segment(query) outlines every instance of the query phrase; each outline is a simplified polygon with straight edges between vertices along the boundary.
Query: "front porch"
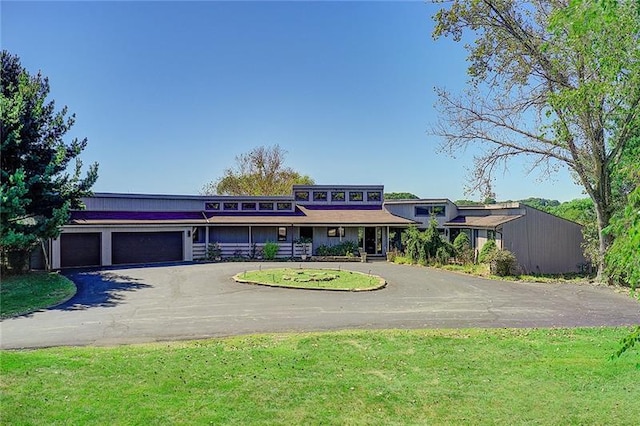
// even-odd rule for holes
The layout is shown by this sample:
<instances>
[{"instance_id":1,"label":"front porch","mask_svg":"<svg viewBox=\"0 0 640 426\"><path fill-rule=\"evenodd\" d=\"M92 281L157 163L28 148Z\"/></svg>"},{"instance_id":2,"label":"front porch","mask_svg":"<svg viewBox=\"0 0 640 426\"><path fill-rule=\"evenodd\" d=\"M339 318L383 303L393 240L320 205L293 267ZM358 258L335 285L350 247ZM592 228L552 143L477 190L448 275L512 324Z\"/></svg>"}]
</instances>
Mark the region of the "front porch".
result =
<instances>
[{"instance_id":1,"label":"front porch","mask_svg":"<svg viewBox=\"0 0 640 426\"><path fill-rule=\"evenodd\" d=\"M194 227L192 231L192 252L194 261L207 258L207 249L212 244L217 244L222 258L242 257L247 258L261 258L266 243L274 243L278 244L277 258L299 258L306 256L316 255L319 248L333 247L346 242L351 242L358 247L358 252L373 257L384 258L389 248L389 228L384 226L236 226L224 226L216 225Z\"/></svg>"}]
</instances>

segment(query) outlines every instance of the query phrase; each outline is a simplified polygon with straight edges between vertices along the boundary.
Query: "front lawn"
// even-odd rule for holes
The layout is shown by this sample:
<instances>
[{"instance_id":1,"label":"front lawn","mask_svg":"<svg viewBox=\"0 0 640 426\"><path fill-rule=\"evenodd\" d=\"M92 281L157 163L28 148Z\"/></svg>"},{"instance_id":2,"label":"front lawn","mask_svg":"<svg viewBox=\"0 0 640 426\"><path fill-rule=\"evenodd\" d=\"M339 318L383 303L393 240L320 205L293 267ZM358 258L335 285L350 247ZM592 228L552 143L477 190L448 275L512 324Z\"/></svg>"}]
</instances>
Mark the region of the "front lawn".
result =
<instances>
[{"instance_id":1,"label":"front lawn","mask_svg":"<svg viewBox=\"0 0 640 426\"><path fill-rule=\"evenodd\" d=\"M75 294L76 290L75 284L67 278L56 273L28 273L26 274L2 277L0 293L0 318L4 318L32 312L37 310L55 305L70 298Z\"/></svg>"},{"instance_id":2,"label":"front lawn","mask_svg":"<svg viewBox=\"0 0 640 426\"><path fill-rule=\"evenodd\" d=\"M629 328L588 328L580 329L402 330L260 335L187 342L108 347L55 348L39 350L3 351L0 365L3 420L4 424L414 424L636 424L640 414L640 370L635 368L637 353L628 353L613 362L608 359Z\"/></svg>"}]
</instances>

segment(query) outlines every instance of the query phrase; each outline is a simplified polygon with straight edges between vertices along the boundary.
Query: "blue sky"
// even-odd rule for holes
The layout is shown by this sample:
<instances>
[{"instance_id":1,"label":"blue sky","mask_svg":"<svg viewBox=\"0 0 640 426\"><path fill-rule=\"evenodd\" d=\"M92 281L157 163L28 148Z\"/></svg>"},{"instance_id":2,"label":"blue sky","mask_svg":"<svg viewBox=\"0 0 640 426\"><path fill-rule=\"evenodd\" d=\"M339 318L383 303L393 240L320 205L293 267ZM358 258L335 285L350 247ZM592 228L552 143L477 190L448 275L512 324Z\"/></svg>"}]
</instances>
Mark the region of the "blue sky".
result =
<instances>
[{"instance_id":1,"label":"blue sky","mask_svg":"<svg viewBox=\"0 0 640 426\"><path fill-rule=\"evenodd\" d=\"M410 191L422 197L477 198L463 194L467 171L472 163L472 152L461 153L454 158L438 153L439 140L426 132L437 120L434 86L460 92L467 81L464 46L447 40L432 41L432 16L439 6L418 2L22 2L1 2L2 48L18 55L29 72L40 70L51 80L51 97L77 115L71 135L90 139L82 158L85 163L101 163L95 191L146 193L196 194L206 183L220 176L225 168L233 165L235 156L257 146L278 144L287 151L287 164L321 184L384 184L386 191ZM517 162L503 175L497 176L495 191L499 200L534 197L568 200L584 196L566 171L540 181L536 173L526 176L524 163Z\"/></svg>"}]
</instances>

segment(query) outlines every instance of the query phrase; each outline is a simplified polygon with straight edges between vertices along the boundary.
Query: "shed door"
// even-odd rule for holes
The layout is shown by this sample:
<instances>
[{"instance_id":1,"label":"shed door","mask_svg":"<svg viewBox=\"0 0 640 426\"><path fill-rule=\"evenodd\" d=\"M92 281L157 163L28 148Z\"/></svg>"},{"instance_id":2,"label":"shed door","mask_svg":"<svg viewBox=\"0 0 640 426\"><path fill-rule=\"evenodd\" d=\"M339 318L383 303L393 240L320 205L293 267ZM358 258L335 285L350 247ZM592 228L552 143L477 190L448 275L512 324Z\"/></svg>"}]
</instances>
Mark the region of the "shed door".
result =
<instances>
[{"instance_id":1,"label":"shed door","mask_svg":"<svg viewBox=\"0 0 640 426\"><path fill-rule=\"evenodd\" d=\"M76 267L97 266L101 265L101 233L63 233L60 237L61 268Z\"/></svg>"},{"instance_id":2,"label":"shed door","mask_svg":"<svg viewBox=\"0 0 640 426\"><path fill-rule=\"evenodd\" d=\"M112 264L120 264L153 263L159 262L183 261L183 232L116 232L112 234Z\"/></svg>"}]
</instances>

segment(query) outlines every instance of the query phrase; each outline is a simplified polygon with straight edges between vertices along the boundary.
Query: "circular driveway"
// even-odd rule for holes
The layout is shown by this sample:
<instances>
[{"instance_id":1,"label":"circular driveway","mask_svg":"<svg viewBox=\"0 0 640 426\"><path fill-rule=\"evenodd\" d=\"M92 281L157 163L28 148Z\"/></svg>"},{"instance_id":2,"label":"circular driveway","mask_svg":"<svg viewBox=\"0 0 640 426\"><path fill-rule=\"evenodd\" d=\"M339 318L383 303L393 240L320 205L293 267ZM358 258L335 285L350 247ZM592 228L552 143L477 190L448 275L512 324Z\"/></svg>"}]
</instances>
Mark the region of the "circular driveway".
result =
<instances>
[{"instance_id":1,"label":"circular driveway","mask_svg":"<svg viewBox=\"0 0 640 426\"><path fill-rule=\"evenodd\" d=\"M1 322L1 348L41 347L65 345L102 345L211 337L250 333L390 328L560 327L632 325L640 323L640 304L626 295L605 287L571 284L532 284L489 280L425 268L390 264L385 262L312 264L316 267L351 269L384 277L388 283L387 288L370 292L325 292L266 287L236 283L230 277L245 270L299 265L295 263L248 263L194 264L77 272L69 276L78 284L78 295L63 305L24 316Z\"/></svg>"}]
</instances>

